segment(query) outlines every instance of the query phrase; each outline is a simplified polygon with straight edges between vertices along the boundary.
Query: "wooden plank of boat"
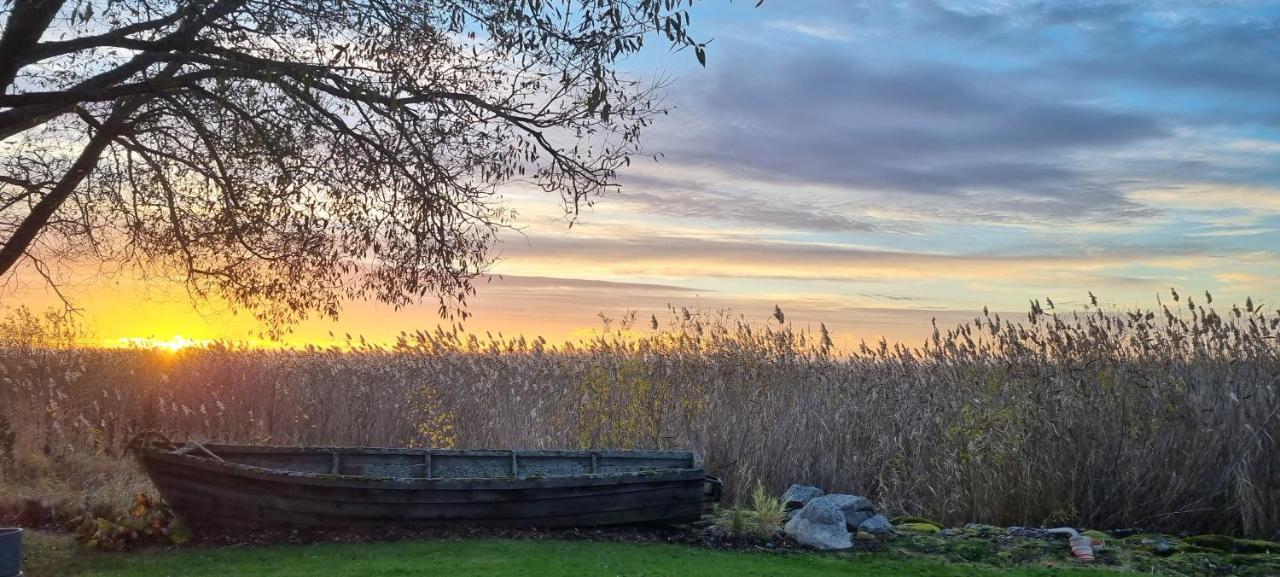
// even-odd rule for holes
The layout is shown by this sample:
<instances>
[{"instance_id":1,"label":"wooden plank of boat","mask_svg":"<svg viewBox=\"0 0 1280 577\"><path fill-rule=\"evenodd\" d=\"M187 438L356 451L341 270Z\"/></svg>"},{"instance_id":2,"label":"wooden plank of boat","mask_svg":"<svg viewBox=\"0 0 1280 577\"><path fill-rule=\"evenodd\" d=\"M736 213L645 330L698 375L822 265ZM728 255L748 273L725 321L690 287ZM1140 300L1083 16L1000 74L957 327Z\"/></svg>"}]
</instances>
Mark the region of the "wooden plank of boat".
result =
<instances>
[{"instance_id":1,"label":"wooden plank of boat","mask_svg":"<svg viewBox=\"0 0 1280 577\"><path fill-rule=\"evenodd\" d=\"M488 451L310 447L260 447L229 445L201 445L202 451L145 448L140 453L141 462L168 503L192 525L244 527L286 525L335 527L393 525L575 526L697 521L708 497L705 472L695 453L668 451Z\"/></svg>"}]
</instances>

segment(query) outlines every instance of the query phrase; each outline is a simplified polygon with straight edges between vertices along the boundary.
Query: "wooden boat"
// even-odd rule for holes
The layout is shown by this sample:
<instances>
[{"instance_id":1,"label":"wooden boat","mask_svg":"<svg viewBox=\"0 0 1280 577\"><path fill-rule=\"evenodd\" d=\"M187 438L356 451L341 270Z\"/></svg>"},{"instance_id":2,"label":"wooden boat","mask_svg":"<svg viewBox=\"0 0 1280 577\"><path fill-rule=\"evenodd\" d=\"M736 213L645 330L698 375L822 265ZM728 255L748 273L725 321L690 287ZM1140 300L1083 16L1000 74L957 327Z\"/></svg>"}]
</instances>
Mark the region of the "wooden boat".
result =
<instances>
[{"instance_id":1,"label":"wooden boat","mask_svg":"<svg viewBox=\"0 0 1280 577\"><path fill-rule=\"evenodd\" d=\"M190 443L181 447L152 445L138 450L140 461L164 498L181 517L193 526L256 527L288 525L321 527L466 525L548 527L687 522L699 519L708 500L719 499L719 481L707 476L696 453L665 451L535 451L246 446Z\"/></svg>"}]
</instances>

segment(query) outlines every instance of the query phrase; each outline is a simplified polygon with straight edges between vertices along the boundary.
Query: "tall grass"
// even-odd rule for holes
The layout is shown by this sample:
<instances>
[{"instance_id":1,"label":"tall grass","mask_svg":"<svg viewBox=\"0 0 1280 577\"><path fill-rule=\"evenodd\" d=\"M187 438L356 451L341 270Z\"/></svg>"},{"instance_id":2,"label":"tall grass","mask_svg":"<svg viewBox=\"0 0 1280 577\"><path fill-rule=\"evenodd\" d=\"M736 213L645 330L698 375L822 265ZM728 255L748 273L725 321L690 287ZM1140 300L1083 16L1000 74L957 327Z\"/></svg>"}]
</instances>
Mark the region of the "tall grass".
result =
<instances>
[{"instance_id":1,"label":"tall grass","mask_svg":"<svg viewBox=\"0 0 1280 577\"><path fill-rule=\"evenodd\" d=\"M985 313L962 326L938 328L922 347L871 343L850 354L835 354L824 334L801 331L785 323L751 324L724 313L697 313L679 309L646 330L630 318L594 339L554 348L539 339L471 336L447 329L403 335L397 346L270 351L217 346L179 351L68 349L12 343L0 350L0 411L17 435L15 452L116 454L132 432L154 426L179 437L262 443L548 448L579 447L688 447L703 452L710 470L727 478L729 491L748 495L758 478L774 493L797 481L871 496L892 512L918 513L951 522L980 521L1005 524L1063 523L1272 536L1280 532L1280 345L1276 340L1280 316L1247 303L1222 312L1174 295L1172 303L1152 310L1116 311L1089 307L1064 314L1039 304L1017 321Z\"/></svg>"}]
</instances>

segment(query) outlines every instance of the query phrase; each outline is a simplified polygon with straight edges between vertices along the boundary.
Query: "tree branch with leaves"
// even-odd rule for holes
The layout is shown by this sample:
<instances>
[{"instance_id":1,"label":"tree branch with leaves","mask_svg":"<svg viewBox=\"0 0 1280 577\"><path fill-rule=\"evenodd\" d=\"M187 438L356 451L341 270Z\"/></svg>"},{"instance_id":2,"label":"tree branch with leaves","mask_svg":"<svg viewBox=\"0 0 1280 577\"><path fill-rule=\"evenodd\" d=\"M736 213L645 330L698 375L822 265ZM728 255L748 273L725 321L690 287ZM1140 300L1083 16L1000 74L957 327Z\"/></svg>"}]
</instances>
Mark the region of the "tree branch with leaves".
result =
<instances>
[{"instance_id":1,"label":"tree branch with leaves","mask_svg":"<svg viewBox=\"0 0 1280 577\"><path fill-rule=\"evenodd\" d=\"M653 38L705 61L705 45L688 34L690 0L342 0L315 2L284 0L1 0L5 25L0 47L0 275L12 275L21 263L53 258L116 260L185 284L195 299L218 298L254 312L275 333L315 313L335 318L347 299L376 299L399 307L433 297L444 315L464 315L473 280L488 268L495 235L514 218L495 193L498 186L521 180L560 195L569 215L615 184L617 172L637 153L640 133L662 109L659 82L643 83L618 72L619 64Z\"/></svg>"}]
</instances>

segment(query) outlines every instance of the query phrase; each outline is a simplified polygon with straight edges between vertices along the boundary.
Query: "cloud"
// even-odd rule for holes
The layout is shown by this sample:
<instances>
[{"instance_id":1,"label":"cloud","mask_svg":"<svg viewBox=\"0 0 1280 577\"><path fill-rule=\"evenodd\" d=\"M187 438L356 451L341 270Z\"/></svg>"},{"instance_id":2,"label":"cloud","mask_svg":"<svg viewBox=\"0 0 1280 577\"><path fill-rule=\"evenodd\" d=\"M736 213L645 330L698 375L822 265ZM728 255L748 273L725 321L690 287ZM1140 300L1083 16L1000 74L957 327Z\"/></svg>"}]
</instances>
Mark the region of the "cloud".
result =
<instances>
[{"instance_id":1,"label":"cloud","mask_svg":"<svg viewBox=\"0 0 1280 577\"><path fill-rule=\"evenodd\" d=\"M497 268L523 275L548 274L565 269L600 277L648 277L722 279L789 280L806 282L869 283L917 281L941 282L956 281L1071 286L1087 285L1091 282L1129 284L1147 282L1162 284L1157 277L1137 276L1125 270L1133 266L1181 271L1215 266L1214 257L1194 247L1155 248L1106 248L1053 252L952 253L884 249L833 244L759 240L753 242L697 238L573 237L536 237L530 245L513 245Z\"/></svg>"},{"instance_id":2,"label":"cloud","mask_svg":"<svg viewBox=\"0 0 1280 577\"><path fill-rule=\"evenodd\" d=\"M1099 49L1067 62L1077 75L1095 77L1103 75L1129 83L1146 83L1157 87L1239 94L1243 96L1274 95L1273 87L1280 81L1280 47L1275 40L1280 31L1280 18L1273 14L1234 14L1231 10L1215 11L1206 10L1190 13L1187 17L1162 20L1149 14L1145 17L1117 20L1107 29L1081 29L1082 35Z\"/></svg>"},{"instance_id":3,"label":"cloud","mask_svg":"<svg viewBox=\"0 0 1280 577\"><path fill-rule=\"evenodd\" d=\"M1280 141L1245 138L1231 141L1226 144L1227 148L1234 150L1251 153L1265 154L1269 155L1274 154L1280 154Z\"/></svg>"},{"instance_id":4,"label":"cloud","mask_svg":"<svg viewBox=\"0 0 1280 577\"><path fill-rule=\"evenodd\" d=\"M511 275L495 275L484 281L494 289L571 290L588 290L627 291L670 294L708 292L702 289L663 284L609 281L575 278Z\"/></svg>"},{"instance_id":5,"label":"cloud","mask_svg":"<svg viewBox=\"0 0 1280 577\"><path fill-rule=\"evenodd\" d=\"M873 193L888 204L899 204L903 196L968 206L964 213L991 213L1004 222L1037 221L1051 213L1055 219L1109 219L1149 217L1151 211L1128 200L1110 179L1084 171L1076 161L1077 154L1094 154L1168 136L1169 130L1159 119L1137 112L1085 102L1068 101L1024 90L1000 73L949 64L920 61L875 63L848 53L776 52L769 54L730 51L727 64L717 69L703 87L681 94L681 123L655 135L655 148L665 151L667 161L683 166L710 167L762 188L782 190L795 185L824 185L862 194ZM829 212L796 224L818 230L839 228L874 229L874 223L836 219ZM760 221L757 214L729 214L726 219Z\"/></svg>"},{"instance_id":6,"label":"cloud","mask_svg":"<svg viewBox=\"0 0 1280 577\"><path fill-rule=\"evenodd\" d=\"M1190 182L1182 184L1171 185L1155 188L1141 188L1128 193L1130 198L1148 204L1189 210L1206 211L1217 211L1236 210L1254 213L1280 214L1280 187L1261 186L1207 182Z\"/></svg>"},{"instance_id":7,"label":"cloud","mask_svg":"<svg viewBox=\"0 0 1280 577\"><path fill-rule=\"evenodd\" d=\"M756 183L721 177L714 180L704 180L688 174L667 176L652 171L630 173L623 178L624 194L619 198L621 202L634 205L645 213L686 218L701 218L795 230L855 232L872 232L881 230L880 226L868 219L847 214L830 204L801 194L783 195L772 194Z\"/></svg>"},{"instance_id":8,"label":"cloud","mask_svg":"<svg viewBox=\"0 0 1280 577\"><path fill-rule=\"evenodd\" d=\"M830 10L845 15L844 24L855 29L861 26L893 27L906 44L923 42L935 47L963 48L968 59L1013 62L1054 80L1060 88L1095 87L1108 82L1130 88L1143 84L1153 88L1235 93L1243 97L1272 94L1280 75L1280 45L1274 41L1280 31L1280 9L1273 4L1254 2L1198 2L1194 0L1088 0L1017 2L969 2L930 0L879 3L872 9ZM1275 102L1266 105L1276 111Z\"/></svg>"},{"instance_id":9,"label":"cloud","mask_svg":"<svg viewBox=\"0 0 1280 577\"><path fill-rule=\"evenodd\" d=\"M853 38L852 32L844 28L825 23L818 23L800 22L788 20L777 20L766 23L769 27L823 41L846 42Z\"/></svg>"},{"instance_id":10,"label":"cloud","mask_svg":"<svg viewBox=\"0 0 1280 577\"><path fill-rule=\"evenodd\" d=\"M857 293L861 296L872 299L882 301L915 301L922 300L918 297L899 295L884 294L874 293Z\"/></svg>"},{"instance_id":11,"label":"cloud","mask_svg":"<svg viewBox=\"0 0 1280 577\"><path fill-rule=\"evenodd\" d=\"M1207 5L1191 1L1063 2L796 0L780 16L759 24L759 37L738 33L717 47L721 54L707 72L681 79L671 98L678 107L671 124L656 126L648 141L679 169L717 174L715 181L642 174L628 190L634 207L657 214L808 231L876 233L922 232L920 224L959 221L1042 228L1143 223L1166 217L1169 206L1127 192L1194 181L1275 182L1280 166L1272 157L1280 137L1257 129L1280 119L1280 100L1257 97L1280 83L1280 10L1253 3ZM816 188L826 189L820 198L806 196Z\"/></svg>"}]
</instances>

